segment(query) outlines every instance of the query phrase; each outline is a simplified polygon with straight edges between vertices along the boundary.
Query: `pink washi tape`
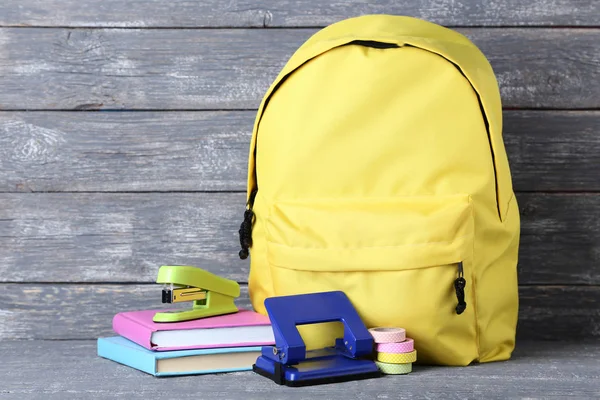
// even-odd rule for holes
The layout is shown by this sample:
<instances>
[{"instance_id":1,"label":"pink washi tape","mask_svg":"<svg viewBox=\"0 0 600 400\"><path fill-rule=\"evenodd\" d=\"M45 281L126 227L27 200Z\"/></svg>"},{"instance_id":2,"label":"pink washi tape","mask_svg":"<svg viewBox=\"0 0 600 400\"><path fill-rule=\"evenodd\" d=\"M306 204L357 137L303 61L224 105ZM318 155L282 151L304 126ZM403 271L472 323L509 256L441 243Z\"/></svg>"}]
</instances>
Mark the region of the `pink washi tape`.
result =
<instances>
[{"instance_id":1,"label":"pink washi tape","mask_svg":"<svg viewBox=\"0 0 600 400\"><path fill-rule=\"evenodd\" d=\"M399 353L411 353L414 349L414 341L410 338L406 338L406 340L402 342L390 343L383 343L377 344L376 349L377 352L398 354Z\"/></svg>"},{"instance_id":2,"label":"pink washi tape","mask_svg":"<svg viewBox=\"0 0 600 400\"><path fill-rule=\"evenodd\" d=\"M405 329L401 328L389 327L378 327L369 329L369 333L370 332L374 339L375 343L384 343L403 342L406 338L406 334Z\"/></svg>"}]
</instances>

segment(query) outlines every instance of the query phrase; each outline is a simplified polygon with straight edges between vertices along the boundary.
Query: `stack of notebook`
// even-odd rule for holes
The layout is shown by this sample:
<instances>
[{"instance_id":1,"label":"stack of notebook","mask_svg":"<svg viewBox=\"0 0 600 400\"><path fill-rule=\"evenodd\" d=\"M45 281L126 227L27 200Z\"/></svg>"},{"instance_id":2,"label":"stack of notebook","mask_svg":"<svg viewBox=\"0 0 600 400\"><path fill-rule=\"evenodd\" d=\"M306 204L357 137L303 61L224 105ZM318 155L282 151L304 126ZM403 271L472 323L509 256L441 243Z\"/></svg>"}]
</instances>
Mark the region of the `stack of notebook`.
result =
<instances>
[{"instance_id":1,"label":"stack of notebook","mask_svg":"<svg viewBox=\"0 0 600 400\"><path fill-rule=\"evenodd\" d=\"M236 313L182 322L166 323L155 323L152 318L159 309L118 313L113 320L113 329L119 336L98 339L98 355L117 362L156 376L186 375L251 370L254 363L261 352L261 345L274 345L274 337L270 323L267 317L252 311L242 310Z\"/></svg>"}]
</instances>

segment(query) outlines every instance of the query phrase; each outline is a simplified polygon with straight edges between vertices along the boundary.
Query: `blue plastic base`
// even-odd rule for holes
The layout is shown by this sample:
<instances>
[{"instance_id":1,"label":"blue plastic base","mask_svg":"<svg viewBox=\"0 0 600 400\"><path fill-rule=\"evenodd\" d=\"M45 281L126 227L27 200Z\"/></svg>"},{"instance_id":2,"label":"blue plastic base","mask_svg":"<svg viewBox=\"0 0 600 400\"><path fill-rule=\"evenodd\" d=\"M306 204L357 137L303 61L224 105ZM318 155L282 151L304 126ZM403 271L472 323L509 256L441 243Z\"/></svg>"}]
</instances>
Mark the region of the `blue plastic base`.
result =
<instances>
[{"instance_id":1,"label":"blue plastic base","mask_svg":"<svg viewBox=\"0 0 600 400\"><path fill-rule=\"evenodd\" d=\"M306 360L294 365L285 365L264 356L259 356L253 367L253 371L276 382L277 384L291 386L304 386L364 379L376 378L382 376L374 361L363 359L352 359L345 356L337 355L333 349L330 351L325 351L321 350L316 357L308 358Z\"/></svg>"}]
</instances>

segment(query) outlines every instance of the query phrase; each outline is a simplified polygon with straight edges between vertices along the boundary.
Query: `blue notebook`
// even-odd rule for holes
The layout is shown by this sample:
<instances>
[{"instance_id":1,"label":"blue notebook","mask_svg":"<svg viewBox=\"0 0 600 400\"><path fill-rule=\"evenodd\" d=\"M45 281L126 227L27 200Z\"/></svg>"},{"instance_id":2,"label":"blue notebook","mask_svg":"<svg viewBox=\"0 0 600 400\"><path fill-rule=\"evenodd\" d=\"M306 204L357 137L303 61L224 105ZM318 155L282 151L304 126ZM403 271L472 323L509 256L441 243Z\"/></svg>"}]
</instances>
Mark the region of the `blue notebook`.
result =
<instances>
[{"instance_id":1,"label":"blue notebook","mask_svg":"<svg viewBox=\"0 0 600 400\"><path fill-rule=\"evenodd\" d=\"M153 352L122 337L118 337L99 338L97 344L97 350L100 357L106 358L139 370L155 376L166 376L191 375L251 370L257 358L261 353L261 347L240 347L186 350Z\"/></svg>"}]
</instances>

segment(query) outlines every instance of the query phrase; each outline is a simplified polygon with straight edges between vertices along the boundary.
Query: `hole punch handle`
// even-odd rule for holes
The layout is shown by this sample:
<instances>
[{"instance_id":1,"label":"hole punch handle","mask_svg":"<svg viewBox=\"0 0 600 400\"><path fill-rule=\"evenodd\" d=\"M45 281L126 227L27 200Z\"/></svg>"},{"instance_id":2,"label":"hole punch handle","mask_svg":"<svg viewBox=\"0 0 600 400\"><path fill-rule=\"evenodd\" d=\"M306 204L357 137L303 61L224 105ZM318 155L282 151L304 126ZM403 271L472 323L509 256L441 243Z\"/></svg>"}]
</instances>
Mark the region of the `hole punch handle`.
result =
<instances>
[{"instance_id":1,"label":"hole punch handle","mask_svg":"<svg viewBox=\"0 0 600 400\"><path fill-rule=\"evenodd\" d=\"M372 353L373 339L348 297L342 291L334 291L290 296L271 297L265 300L265 306L269 315L274 333L276 345L284 353L281 358L282 364L292 364L300 362L306 358L306 346L297 328L298 325L303 325L339 321L344 324L344 342L348 355L352 357L363 356Z\"/></svg>"}]
</instances>

